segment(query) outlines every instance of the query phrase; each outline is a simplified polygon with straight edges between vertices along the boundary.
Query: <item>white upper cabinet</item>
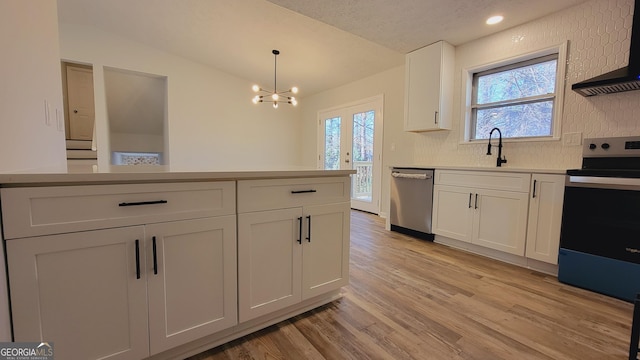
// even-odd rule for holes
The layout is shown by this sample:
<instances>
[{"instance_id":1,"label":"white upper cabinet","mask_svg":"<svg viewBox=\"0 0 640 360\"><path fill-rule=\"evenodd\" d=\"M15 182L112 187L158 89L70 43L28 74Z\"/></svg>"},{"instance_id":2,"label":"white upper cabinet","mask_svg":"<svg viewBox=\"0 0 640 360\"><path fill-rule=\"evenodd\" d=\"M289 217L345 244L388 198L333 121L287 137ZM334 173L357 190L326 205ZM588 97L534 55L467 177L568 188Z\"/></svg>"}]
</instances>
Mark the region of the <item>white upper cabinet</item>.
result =
<instances>
[{"instance_id":1,"label":"white upper cabinet","mask_svg":"<svg viewBox=\"0 0 640 360\"><path fill-rule=\"evenodd\" d=\"M416 132L451 129L452 115L455 56L455 48L442 40L433 44L406 54L405 97L405 117L404 130Z\"/></svg>"}]
</instances>

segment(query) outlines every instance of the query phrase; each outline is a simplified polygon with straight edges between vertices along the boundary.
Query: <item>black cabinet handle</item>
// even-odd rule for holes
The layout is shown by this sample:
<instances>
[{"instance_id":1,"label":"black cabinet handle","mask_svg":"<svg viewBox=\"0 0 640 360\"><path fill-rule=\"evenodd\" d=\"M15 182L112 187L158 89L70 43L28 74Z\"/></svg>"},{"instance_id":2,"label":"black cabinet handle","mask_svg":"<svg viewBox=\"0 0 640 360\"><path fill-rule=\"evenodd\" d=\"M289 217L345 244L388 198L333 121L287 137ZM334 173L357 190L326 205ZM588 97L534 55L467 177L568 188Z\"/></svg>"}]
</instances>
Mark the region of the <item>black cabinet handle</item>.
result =
<instances>
[{"instance_id":1,"label":"black cabinet handle","mask_svg":"<svg viewBox=\"0 0 640 360\"><path fill-rule=\"evenodd\" d=\"M295 194L308 193L313 193L318 192L314 189L309 189L311 190L303 190L291 191L291 194Z\"/></svg>"},{"instance_id":2,"label":"black cabinet handle","mask_svg":"<svg viewBox=\"0 0 640 360\"><path fill-rule=\"evenodd\" d=\"M302 217L298 217L299 227L299 235L297 241L300 245L302 243L303 219Z\"/></svg>"},{"instance_id":3,"label":"black cabinet handle","mask_svg":"<svg viewBox=\"0 0 640 360\"><path fill-rule=\"evenodd\" d=\"M309 241L307 242L311 242L311 217L310 215L306 217L308 221L308 237L306 239Z\"/></svg>"},{"instance_id":4,"label":"black cabinet handle","mask_svg":"<svg viewBox=\"0 0 640 360\"><path fill-rule=\"evenodd\" d=\"M137 238L135 241L135 247L136 267L136 278L139 279L141 278L140 267L140 256L139 241Z\"/></svg>"},{"instance_id":5,"label":"black cabinet handle","mask_svg":"<svg viewBox=\"0 0 640 360\"><path fill-rule=\"evenodd\" d=\"M472 193L470 193L469 196L468 208L471 208L472 207L471 203L472 199Z\"/></svg>"},{"instance_id":6,"label":"black cabinet handle","mask_svg":"<svg viewBox=\"0 0 640 360\"><path fill-rule=\"evenodd\" d=\"M532 197L535 198L536 198L536 188L537 180L534 180L533 187L533 193Z\"/></svg>"},{"instance_id":7,"label":"black cabinet handle","mask_svg":"<svg viewBox=\"0 0 640 360\"><path fill-rule=\"evenodd\" d=\"M154 274L156 275L158 274L157 257L157 251L156 240L156 236L153 236L152 239L153 257L153 264Z\"/></svg>"},{"instance_id":8,"label":"black cabinet handle","mask_svg":"<svg viewBox=\"0 0 640 360\"><path fill-rule=\"evenodd\" d=\"M475 197L475 209L478 209L478 195L476 192Z\"/></svg>"},{"instance_id":9,"label":"black cabinet handle","mask_svg":"<svg viewBox=\"0 0 640 360\"><path fill-rule=\"evenodd\" d=\"M434 124L438 124L438 111L435 111L434 116Z\"/></svg>"},{"instance_id":10,"label":"black cabinet handle","mask_svg":"<svg viewBox=\"0 0 640 360\"><path fill-rule=\"evenodd\" d=\"M129 202L131 203L126 202L120 203L119 204L120 207L137 206L145 205L160 204L165 204L169 202L166 200L157 200L155 201L135 202Z\"/></svg>"}]
</instances>

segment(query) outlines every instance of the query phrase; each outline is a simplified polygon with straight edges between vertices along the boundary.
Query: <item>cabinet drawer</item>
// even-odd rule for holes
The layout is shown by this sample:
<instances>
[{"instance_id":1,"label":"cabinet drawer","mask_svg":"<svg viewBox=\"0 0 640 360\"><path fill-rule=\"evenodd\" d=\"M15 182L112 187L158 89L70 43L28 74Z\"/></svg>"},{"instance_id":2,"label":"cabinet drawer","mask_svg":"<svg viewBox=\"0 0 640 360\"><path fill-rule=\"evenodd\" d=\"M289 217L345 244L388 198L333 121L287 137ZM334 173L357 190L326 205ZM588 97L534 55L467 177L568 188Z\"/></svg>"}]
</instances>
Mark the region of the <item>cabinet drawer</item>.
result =
<instances>
[{"instance_id":1,"label":"cabinet drawer","mask_svg":"<svg viewBox=\"0 0 640 360\"><path fill-rule=\"evenodd\" d=\"M482 171L466 171L444 170L435 170L434 183L437 185L446 185L470 187L485 189L499 190L521 192L529 192L531 175L527 173L494 172Z\"/></svg>"},{"instance_id":2,"label":"cabinet drawer","mask_svg":"<svg viewBox=\"0 0 640 360\"><path fill-rule=\"evenodd\" d=\"M238 213L311 205L350 201L350 177L330 177L325 178L282 179L272 180L254 180L238 181Z\"/></svg>"},{"instance_id":3,"label":"cabinet drawer","mask_svg":"<svg viewBox=\"0 0 640 360\"><path fill-rule=\"evenodd\" d=\"M103 185L9 188L0 189L0 199L2 203L5 239L9 239L103 228L235 214L235 181L221 182L150 184Z\"/></svg>"}]
</instances>

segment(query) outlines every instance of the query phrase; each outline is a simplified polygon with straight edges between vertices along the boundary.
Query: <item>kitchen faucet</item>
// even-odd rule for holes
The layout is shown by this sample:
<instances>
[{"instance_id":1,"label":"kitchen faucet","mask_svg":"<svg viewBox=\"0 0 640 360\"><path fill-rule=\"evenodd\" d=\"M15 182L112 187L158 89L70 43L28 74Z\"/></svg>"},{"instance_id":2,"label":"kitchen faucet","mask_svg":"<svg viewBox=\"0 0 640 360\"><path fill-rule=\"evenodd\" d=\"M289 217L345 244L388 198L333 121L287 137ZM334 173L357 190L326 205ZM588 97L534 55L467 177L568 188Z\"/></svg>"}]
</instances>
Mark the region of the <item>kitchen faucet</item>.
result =
<instances>
[{"instance_id":1,"label":"kitchen faucet","mask_svg":"<svg viewBox=\"0 0 640 360\"><path fill-rule=\"evenodd\" d=\"M487 155L492 155L491 152L491 137L494 131L497 130L499 135L498 154L496 164L497 167L501 167L501 164L507 162L506 157L502 157L502 136L501 132L499 128L495 127L490 131Z\"/></svg>"}]
</instances>

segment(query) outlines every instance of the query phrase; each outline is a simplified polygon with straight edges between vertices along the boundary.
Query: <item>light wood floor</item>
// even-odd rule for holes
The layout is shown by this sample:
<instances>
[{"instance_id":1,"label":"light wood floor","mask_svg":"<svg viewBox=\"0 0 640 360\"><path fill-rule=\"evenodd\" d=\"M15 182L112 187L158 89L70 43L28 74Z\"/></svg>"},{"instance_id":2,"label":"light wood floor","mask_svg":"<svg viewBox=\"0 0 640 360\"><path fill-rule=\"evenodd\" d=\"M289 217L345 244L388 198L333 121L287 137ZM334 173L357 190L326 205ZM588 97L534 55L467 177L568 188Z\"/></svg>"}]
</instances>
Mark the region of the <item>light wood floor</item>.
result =
<instances>
[{"instance_id":1,"label":"light wood floor","mask_svg":"<svg viewBox=\"0 0 640 360\"><path fill-rule=\"evenodd\" d=\"M242 359L478 359L486 360L559 359L627 359L632 305L622 301L562 284L554 277L384 230L384 220L374 215L353 211L351 229L351 281L340 300L193 357L190 360Z\"/></svg>"}]
</instances>

